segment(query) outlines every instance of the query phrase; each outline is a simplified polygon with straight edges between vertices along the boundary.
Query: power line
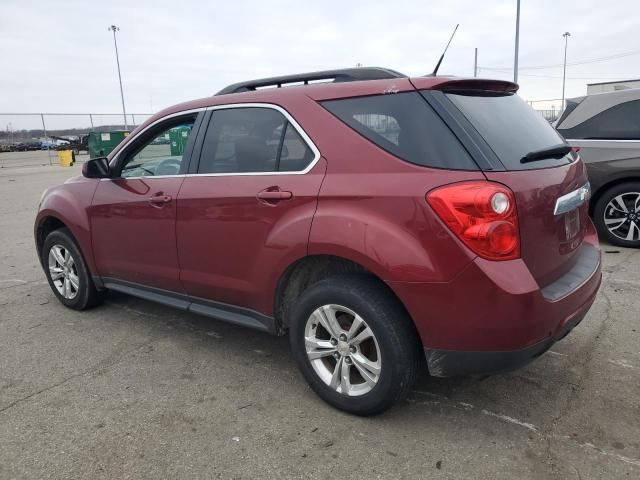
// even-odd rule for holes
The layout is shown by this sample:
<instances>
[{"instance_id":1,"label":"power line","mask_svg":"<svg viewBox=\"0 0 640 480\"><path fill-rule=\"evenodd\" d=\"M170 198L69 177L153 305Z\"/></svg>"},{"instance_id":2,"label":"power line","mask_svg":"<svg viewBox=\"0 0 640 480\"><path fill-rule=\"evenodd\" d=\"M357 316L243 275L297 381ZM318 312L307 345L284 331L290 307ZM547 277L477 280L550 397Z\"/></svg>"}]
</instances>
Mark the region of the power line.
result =
<instances>
[{"instance_id":1,"label":"power line","mask_svg":"<svg viewBox=\"0 0 640 480\"><path fill-rule=\"evenodd\" d=\"M607 61L626 57L640 54L640 50L626 52L610 55L608 56L571 62L567 62L567 66L573 66L582 65ZM558 68L563 66L563 62L558 64L543 65L520 67L519 70L532 70L541 69ZM480 68L487 70L511 70L509 67L481 67Z\"/></svg>"},{"instance_id":2,"label":"power line","mask_svg":"<svg viewBox=\"0 0 640 480\"><path fill-rule=\"evenodd\" d=\"M610 80L623 78L624 77L631 78L639 75L635 74L622 74L614 76L592 76L580 77L566 76L567 79L581 80L600 79L610 79ZM533 77L542 78L548 78L561 79L563 75L555 75L533 74L521 74L521 76ZM490 70L499 73L511 73L511 69L492 69ZM483 67L478 67L478 70L488 70L487 68Z\"/></svg>"}]
</instances>

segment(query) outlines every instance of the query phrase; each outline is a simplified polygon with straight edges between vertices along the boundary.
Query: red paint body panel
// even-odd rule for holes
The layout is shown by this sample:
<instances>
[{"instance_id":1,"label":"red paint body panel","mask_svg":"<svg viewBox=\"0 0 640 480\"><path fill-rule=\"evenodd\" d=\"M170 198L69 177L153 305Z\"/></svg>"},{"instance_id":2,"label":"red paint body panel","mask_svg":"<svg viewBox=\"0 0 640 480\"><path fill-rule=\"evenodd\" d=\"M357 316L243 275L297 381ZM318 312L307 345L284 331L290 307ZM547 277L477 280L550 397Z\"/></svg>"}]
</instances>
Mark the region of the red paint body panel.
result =
<instances>
[{"instance_id":1,"label":"red paint body panel","mask_svg":"<svg viewBox=\"0 0 640 480\"><path fill-rule=\"evenodd\" d=\"M570 317L589 308L600 284L600 268L568 295L551 303L540 291L574 267L577 255L583 247L598 245L585 205L579 208L580 226L577 236L567 239L565 216L552 214L556 199L587 182L583 162L541 170L513 171L468 171L427 168L405 162L356 133L319 104L320 100L437 88L452 88L461 80L450 77L421 77L289 87L210 97L170 107L149 119L112 152L111 158L131 141L141 128L169 114L216 105L236 103L273 103L287 110L303 128L323 156L308 174L256 175L192 175L163 178L91 180L77 179L47 192L36 221L36 226L51 214L69 226L84 253L92 273L151 286L251 309L266 315L274 315L275 290L288 266L308 255L334 255L358 263L385 282L405 306L415 324L424 345L430 349L460 351L504 351L522 349L559 334ZM490 261L478 257L453 234L424 199L428 191L453 182L488 180L504 184L514 192L520 232L521 258L505 261ZM270 186L292 193L292 197L270 205L255 196ZM494 88L511 91L518 87L510 82L470 81L459 84L467 88ZM169 195L173 200L162 207L152 206L148 200L155 194Z\"/></svg>"},{"instance_id":2,"label":"red paint body panel","mask_svg":"<svg viewBox=\"0 0 640 480\"><path fill-rule=\"evenodd\" d=\"M422 340L423 345L431 349L457 351L511 351L526 348L560 332L566 321L577 313L588 309L593 301L601 281L600 268L581 286L566 297L554 302L547 301L541 293L539 286L522 259L503 262L497 262L476 258L470 265L450 282L438 284L399 282L388 282L389 286L400 297L411 314ZM594 225L589 222L585 236L584 244L598 246Z\"/></svg>"},{"instance_id":3,"label":"red paint body panel","mask_svg":"<svg viewBox=\"0 0 640 480\"><path fill-rule=\"evenodd\" d=\"M554 281L569 270L574 264L573 260L587 228L591 221L588 214L588 203L586 202L578 209L580 217L580 230L577 236L567 240L565 229L565 215L554 215L554 209L557 198L574 190L587 183L586 170L582 161L578 160L569 165L539 170L499 172L486 172L487 179L505 184L515 192L519 219L521 242L521 255L534 278L543 287Z\"/></svg>"},{"instance_id":4,"label":"red paint body panel","mask_svg":"<svg viewBox=\"0 0 640 480\"><path fill-rule=\"evenodd\" d=\"M312 220L316 209L318 192L325 174L326 162L321 159L309 173L300 175L195 176L186 178L178 200L177 232L182 284L189 295L250 308L265 314L272 314L274 294L278 279L289 265L307 254L307 243ZM275 186L293 194L291 199L267 203L256 198L258 192Z\"/></svg>"},{"instance_id":5,"label":"red paint body panel","mask_svg":"<svg viewBox=\"0 0 640 480\"><path fill-rule=\"evenodd\" d=\"M73 177L61 185L48 189L43 195L34 224L35 235L37 239L37 231L41 224L49 217L54 217L66 225L78 242L88 267L92 273L96 272L93 250L91 240L91 232L89 216L89 210L94 193L98 184L98 180L79 177Z\"/></svg>"},{"instance_id":6,"label":"red paint body panel","mask_svg":"<svg viewBox=\"0 0 640 480\"><path fill-rule=\"evenodd\" d=\"M177 197L183 178L175 178L113 179L100 181L90 210L93 246L95 254L97 272L100 276L114 278L178 292L183 290L179 278L175 229ZM149 200L155 195L171 196L172 200L168 204L154 205Z\"/></svg>"}]
</instances>

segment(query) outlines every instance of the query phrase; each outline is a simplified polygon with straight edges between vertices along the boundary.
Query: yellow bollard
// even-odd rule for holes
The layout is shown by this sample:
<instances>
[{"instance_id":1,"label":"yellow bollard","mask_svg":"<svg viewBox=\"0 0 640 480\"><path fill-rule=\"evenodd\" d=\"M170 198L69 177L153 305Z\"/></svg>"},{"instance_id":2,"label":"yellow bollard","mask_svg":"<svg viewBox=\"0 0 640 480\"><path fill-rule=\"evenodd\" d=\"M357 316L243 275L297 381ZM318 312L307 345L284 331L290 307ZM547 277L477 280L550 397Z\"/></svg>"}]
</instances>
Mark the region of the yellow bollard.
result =
<instances>
[{"instance_id":1,"label":"yellow bollard","mask_svg":"<svg viewBox=\"0 0 640 480\"><path fill-rule=\"evenodd\" d=\"M58 156L59 162L62 167L68 167L72 166L75 162L75 156L73 151L71 150L60 150L62 151L58 151Z\"/></svg>"}]
</instances>

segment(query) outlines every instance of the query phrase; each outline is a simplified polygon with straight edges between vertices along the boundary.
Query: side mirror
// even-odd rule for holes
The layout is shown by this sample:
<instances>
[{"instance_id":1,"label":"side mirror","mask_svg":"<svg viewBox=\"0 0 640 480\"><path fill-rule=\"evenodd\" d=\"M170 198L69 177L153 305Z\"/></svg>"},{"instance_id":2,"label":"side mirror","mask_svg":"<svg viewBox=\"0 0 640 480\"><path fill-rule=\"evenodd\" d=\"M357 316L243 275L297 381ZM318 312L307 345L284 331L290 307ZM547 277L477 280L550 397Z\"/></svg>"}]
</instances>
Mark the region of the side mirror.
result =
<instances>
[{"instance_id":1,"label":"side mirror","mask_svg":"<svg viewBox=\"0 0 640 480\"><path fill-rule=\"evenodd\" d=\"M82 175L87 178L109 178L110 174L108 159L105 157L100 157L93 159L89 160L84 163L82 169Z\"/></svg>"}]
</instances>

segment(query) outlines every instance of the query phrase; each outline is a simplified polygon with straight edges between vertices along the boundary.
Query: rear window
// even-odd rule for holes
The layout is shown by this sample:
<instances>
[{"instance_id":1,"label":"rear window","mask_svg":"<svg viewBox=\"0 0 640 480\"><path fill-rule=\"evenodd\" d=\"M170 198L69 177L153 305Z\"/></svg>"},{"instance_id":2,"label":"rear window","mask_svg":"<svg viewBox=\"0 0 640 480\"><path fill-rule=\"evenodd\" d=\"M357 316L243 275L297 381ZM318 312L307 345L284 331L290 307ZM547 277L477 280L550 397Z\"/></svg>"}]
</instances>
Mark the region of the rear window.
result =
<instances>
[{"instance_id":1,"label":"rear window","mask_svg":"<svg viewBox=\"0 0 640 480\"><path fill-rule=\"evenodd\" d=\"M402 93L326 101L321 104L333 114L357 132L384 150L410 163L428 167L464 170L478 170L476 164L452 132L421 96L418 92Z\"/></svg>"},{"instance_id":2,"label":"rear window","mask_svg":"<svg viewBox=\"0 0 640 480\"><path fill-rule=\"evenodd\" d=\"M523 164L520 160L528 153L563 144L564 140L546 120L517 95L513 94L488 94L480 95L472 93L447 93L446 95L463 114L488 144L507 170L519 170L550 167L566 164L572 162L572 157L568 155L559 159L546 159Z\"/></svg>"}]
</instances>

